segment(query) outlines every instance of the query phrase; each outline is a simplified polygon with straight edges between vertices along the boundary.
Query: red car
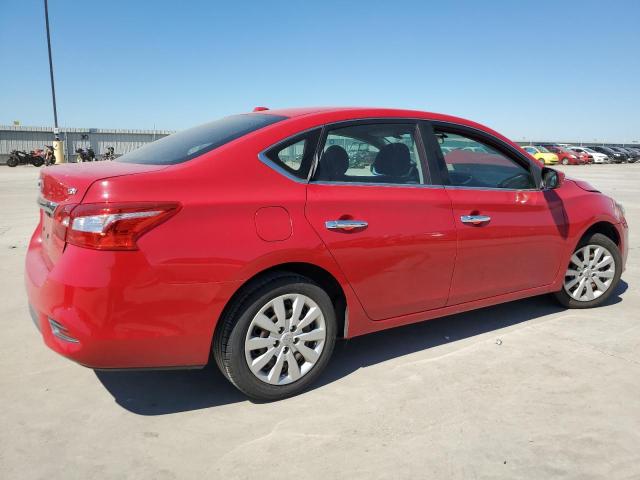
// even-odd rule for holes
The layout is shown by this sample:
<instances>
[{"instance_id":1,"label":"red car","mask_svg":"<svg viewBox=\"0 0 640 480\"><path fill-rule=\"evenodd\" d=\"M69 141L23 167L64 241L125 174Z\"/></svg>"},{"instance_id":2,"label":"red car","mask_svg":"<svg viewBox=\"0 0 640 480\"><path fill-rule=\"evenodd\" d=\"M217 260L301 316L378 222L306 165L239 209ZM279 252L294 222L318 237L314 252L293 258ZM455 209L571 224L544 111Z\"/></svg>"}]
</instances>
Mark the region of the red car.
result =
<instances>
[{"instance_id":1,"label":"red car","mask_svg":"<svg viewBox=\"0 0 640 480\"><path fill-rule=\"evenodd\" d=\"M225 376L249 397L271 400L296 394L313 382L328 363L336 340L550 292L566 307L581 308L600 306L614 292L626 263L628 230L621 205L584 182L566 179L562 173L544 167L507 138L477 123L450 116L413 111L385 109L326 108L262 111L228 117L166 137L110 162L58 165L41 171L40 219L29 245L26 261L26 287L34 321L49 348L83 365L97 369L201 367L213 357ZM348 154L364 149L376 153L368 165Z\"/></svg>"},{"instance_id":2,"label":"red car","mask_svg":"<svg viewBox=\"0 0 640 480\"><path fill-rule=\"evenodd\" d=\"M567 148L567 150L577 156L580 163L581 164L592 164L593 162L593 157L590 155L585 151L577 151L573 149Z\"/></svg>"},{"instance_id":3,"label":"red car","mask_svg":"<svg viewBox=\"0 0 640 480\"><path fill-rule=\"evenodd\" d=\"M578 153L560 146L550 145L544 145L548 150L554 153L558 156L560 163L564 165L580 165L588 163L587 159L582 159Z\"/></svg>"}]
</instances>

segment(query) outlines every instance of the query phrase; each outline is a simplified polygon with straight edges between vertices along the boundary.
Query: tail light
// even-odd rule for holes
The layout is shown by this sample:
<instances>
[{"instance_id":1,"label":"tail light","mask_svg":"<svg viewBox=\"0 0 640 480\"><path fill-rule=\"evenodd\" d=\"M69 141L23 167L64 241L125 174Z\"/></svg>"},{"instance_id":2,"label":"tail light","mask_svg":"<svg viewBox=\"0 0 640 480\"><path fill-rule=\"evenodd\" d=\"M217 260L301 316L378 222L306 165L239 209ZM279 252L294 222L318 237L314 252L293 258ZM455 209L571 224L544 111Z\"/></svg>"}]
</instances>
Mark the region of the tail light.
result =
<instances>
[{"instance_id":1,"label":"tail light","mask_svg":"<svg viewBox=\"0 0 640 480\"><path fill-rule=\"evenodd\" d=\"M54 233L67 242L77 246L101 250L137 250L136 240L142 235L167 220L179 210L179 204L173 203L157 203L139 202L137 203L109 203L70 205L61 206L54 212Z\"/></svg>"},{"instance_id":2,"label":"tail light","mask_svg":"<svg viewBox=\"0 0 640 480\"><path fill-rule=\"evenodd\" d=\"M66 237L67 229L70 223L71 215L72 210L78 205L76 204L69 204L57 207L54 212L53 217L54 220L53 225L53 233L57 236L64 241Z\"/></svg>"}]
</instances>

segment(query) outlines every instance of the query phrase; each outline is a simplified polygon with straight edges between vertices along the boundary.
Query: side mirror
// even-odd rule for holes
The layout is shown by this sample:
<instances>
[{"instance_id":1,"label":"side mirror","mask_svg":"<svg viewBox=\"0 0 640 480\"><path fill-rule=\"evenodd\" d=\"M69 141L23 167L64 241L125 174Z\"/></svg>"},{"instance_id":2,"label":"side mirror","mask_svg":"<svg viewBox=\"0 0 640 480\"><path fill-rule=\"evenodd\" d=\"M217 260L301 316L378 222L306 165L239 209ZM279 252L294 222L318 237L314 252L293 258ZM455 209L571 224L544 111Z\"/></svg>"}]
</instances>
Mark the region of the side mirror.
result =
<instances>
[{"instance_id":1,"label":"side mirror","mask_svg":"<svg viewBox=\"0 0 640 480\"><path fill-rule=\"evenodd\" d=\"M565 173L546 167L542 169L541 177L542 175L542 183L541 188L544 190L555 189L560 187L563 183L565 179Z\"/></svg>"}]
</instances>

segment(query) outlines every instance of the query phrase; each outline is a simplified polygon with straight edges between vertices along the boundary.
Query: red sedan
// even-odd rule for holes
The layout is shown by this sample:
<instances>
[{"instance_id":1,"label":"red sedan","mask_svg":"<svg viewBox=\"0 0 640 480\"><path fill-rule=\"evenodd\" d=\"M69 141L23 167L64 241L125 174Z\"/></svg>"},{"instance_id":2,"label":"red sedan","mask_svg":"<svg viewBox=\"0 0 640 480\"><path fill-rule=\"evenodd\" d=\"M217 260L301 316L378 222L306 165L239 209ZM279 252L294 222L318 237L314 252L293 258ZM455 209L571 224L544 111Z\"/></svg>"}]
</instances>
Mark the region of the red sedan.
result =
<instances>
[{"instance_id":1,"label":"red sedan","mask_svg":"<svg viewBox=\"0 0 640 480\"><path fill-rule=\"evenodd\" d=\"M593 163L593 157L590 155L585 151L578 151L573 149L567 148L568 151L576 155L580 164L589 164Z\"/></svg>"},{"instance_id":2,"label":"red sedan","mask_svg":"<svg viewBox=\"0 0 640 480\"><path fill-rule=\"evenodd\" d=\"M567 308L599 307L615 290L626 262L628 230L622 207L590 185L543 166L508 139L479 124L455 117L414 111L382 109L327 108L262 111L228 117L166 137L112 161L54 166L41 171L40 219L29 246L26 262L26 285L32 316L48 347L91 369L205 366L211 354L226 377L251 398L273 400L296 394L313 382L328 363L336 340L550 292ZM363 150L373 154L354 158L348 153Z\"/></svg>"}]
</instances>

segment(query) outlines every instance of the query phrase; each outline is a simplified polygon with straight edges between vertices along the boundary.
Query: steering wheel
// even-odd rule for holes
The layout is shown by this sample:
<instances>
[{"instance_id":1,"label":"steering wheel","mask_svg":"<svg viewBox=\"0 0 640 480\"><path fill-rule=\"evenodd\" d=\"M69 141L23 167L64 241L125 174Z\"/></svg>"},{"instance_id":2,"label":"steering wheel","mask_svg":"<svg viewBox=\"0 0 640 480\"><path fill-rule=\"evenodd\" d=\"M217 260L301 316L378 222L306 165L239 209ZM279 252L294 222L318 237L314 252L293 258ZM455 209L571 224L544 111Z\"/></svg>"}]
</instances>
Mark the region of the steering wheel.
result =
<instances>
[{"instance_id":1,"label":"steering wheel","mask_svg":"<svg viewBox=\"0 0 640 480\"><path fill-rule=\"evenodd\" d=\"M458 172L453 172L448 172L450 181L452 185L463 186L469 184L473 179L472 175L466 173Z\"/></svg>"},{"instance_id":2,"label":"steering wheel","mask_svg":"<svg viewBox=\"0 0 640 480\"><path fill-rule=\"evenodd\" d=\"M531 186L530 177L529 173L523 172L507 178L501 181L498 185L499 188L530 188Z\"/></svg>"}]
</instances>

